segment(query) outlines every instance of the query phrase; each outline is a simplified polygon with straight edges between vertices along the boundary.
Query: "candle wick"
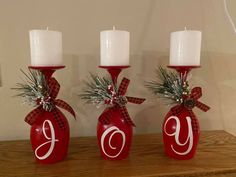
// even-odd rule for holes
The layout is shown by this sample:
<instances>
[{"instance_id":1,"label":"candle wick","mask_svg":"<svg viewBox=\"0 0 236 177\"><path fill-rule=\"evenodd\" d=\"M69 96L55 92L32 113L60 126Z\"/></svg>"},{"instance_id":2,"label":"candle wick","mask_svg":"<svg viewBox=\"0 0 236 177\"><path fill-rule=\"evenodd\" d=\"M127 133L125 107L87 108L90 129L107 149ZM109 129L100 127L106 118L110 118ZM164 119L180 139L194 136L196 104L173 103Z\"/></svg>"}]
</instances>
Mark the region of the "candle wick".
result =
<instances>
[{"instance_id":1,"label":"candle wick","mask_svg":"<svg viewBox=\"0 0 236 177\"><path fill-rule=\"evenodd\" d=\"M113 24L113 30L115 30L115 26Z\"/></svg>"}]
</instances>

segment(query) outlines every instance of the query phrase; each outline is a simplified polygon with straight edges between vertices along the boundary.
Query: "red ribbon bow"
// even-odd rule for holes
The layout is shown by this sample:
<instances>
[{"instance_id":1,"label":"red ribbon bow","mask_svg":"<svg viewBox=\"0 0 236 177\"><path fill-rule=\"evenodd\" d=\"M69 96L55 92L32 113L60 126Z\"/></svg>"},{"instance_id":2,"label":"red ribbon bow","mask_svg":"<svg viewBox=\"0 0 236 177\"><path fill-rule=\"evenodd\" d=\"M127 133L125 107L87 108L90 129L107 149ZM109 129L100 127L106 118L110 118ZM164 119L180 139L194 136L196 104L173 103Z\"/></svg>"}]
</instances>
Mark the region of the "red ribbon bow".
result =
<instances>
[{"instance_id":1,"label":"red ribbon bow","mask_svg":"<svg viewBox=\"0 0 236 177\"><path fill-rule=\"evenodd\" d=\"M57 106L66 110L73 115L74 119L75 117L75 113L73 109L69 104L64 101L60 99L56 99L56 98L58 94L60 89L60 85L55 78L50 78L49 83L48 81L48 86L50 91L49 96L50 94L50 100L53 104L55 106L51 111L54 116L54 117L58 124L60 129L64 130L65 128L65 124L63 120L61 119L57 109L55 109L56 107ZM43 111L44 110L42 105L39 106L28 114L25 118L25 122L26 122L31 125L33 125L36 121L36 117L41 117L39 116L35 116L42 113Z\"/></svg>"},{"instance_id":2,"label":"red ribbon bow","mask_svg":"<svg viewBox=\"0 0 236 177\"><path fill-rule=\"evenodd\" d=\"M135 126L135 125L131 119L129 115L126 107L124 106L126 105L121 105L115 102L114 103L115 105L107 111L105 115L99 117L99 121L103 124L108 124L110 123L110 119L112 115L112 112L116 109L120 109L121 111L121 113L125 121L128 125ZM140 98L125 96L126 91L127 91L130 80L126 78L123 78L120 85L118 90L118 94L112 95L117 97L118 96L125 97L127 101L125 102L128 102L136 104L140 104L144 102L146 100L142 98ZM108 104L113 102L112 100L108 100L104 103ZM110 89L109 91L111 91Z\"/></svg>"},{"instance_id":3,"label":"red ribbon bow","mask_svg":"<svg viewBox=\"0 0 236 177\"><path fill-rule=\"evenodd\" d=\"M197 100L202 97L202 91L201 87L194 87L191 91L191 93L189 97L184 97L183 99L183 103L179 105L174 106L176 107L171 108L171 110L174 115L178 115L184 108L188 108L187 109L191 117L192 121L193 132L198 130L198 125L195 114L194 114L192 110L195 106L201 110L205 112L207 112L210 108L210 107L203 103Z\"/></svg>"}]
</instances>

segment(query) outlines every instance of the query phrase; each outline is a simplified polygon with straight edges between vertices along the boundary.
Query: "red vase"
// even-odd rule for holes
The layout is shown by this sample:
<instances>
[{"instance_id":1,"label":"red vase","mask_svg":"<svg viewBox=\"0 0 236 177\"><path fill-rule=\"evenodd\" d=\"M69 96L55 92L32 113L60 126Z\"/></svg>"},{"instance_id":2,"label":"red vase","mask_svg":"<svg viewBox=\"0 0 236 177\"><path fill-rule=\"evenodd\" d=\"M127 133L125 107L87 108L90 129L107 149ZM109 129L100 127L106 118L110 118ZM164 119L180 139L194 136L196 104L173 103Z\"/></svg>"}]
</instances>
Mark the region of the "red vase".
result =
<instances>
[{"instance_id":1,"label":"red vase","mask_svg":"<svg viewBox=\"0 0 236 177\"><path fill-rule=\"evenodd\" d=\"M102 158L106 160L121 160L126 158L129 154L130 147L132 142L133 131L133 127L132 126L127 124L122 116L121 112L119 108L115 109L114 108L112 112L110 112L109 111L110 108L107 108L102 114L100 117L105 116L107 116L108 112L109 112L110 119L110 120L109 124L103 124L98 121L97 130L97 134L98 144Z\"/></svg>"},{"instance_id":2,"label":"red vase","mask_svg":"<svg viewBox=\"0 0 236 177\"><path fill-rule=\"evenodd\" d=\"M181 111L181 112L176 115L173 114L172 111L169 111L165 118L163 125L163 137L165 153L170 157L181 160L185 160L193 158L195 154L199 139L199 133L200 133L198 120L197 119L193 112L190 113L184 106Z\"/></svg>"},{"instance_id":3,"label":"red vase","mask_svg":"<svg viewBox=\"0 0 236 177\"><path fill-rule=\"evenodd\" d=\"M31 127L31 131L30 138L32 146L33 151L37 162L45 164L54 163L62 160L66 157L68 149L69 141L69 127L68 122L66 118L62 112L57 108L56 109L55 107L57 115L55 119L55 115L51 112L44 111L36 116L40 117L36 117L36 121ZM64 123L63 129L59 127L58 119Z\"/></svg>"}]
</instances>

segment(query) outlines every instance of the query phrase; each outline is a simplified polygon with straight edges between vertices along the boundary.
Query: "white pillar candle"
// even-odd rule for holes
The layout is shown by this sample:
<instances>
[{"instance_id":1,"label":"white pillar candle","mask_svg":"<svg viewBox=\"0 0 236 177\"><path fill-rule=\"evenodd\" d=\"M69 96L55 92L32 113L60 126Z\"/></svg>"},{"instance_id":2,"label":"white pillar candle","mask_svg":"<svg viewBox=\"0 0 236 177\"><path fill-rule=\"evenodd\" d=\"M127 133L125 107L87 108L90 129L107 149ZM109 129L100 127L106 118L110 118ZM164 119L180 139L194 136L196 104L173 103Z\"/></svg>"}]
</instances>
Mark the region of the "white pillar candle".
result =
<instances>
[{"instance_id":1,"label":"white pillar candle","mask_svg":"<svg viewBox=\"0 0 236 177\"><path fill-rule=\"evenodd\" d=\"M125 66L129 65L129 49L130 33L127 31L115 30L113 27L113 30L101 31L100 34L100 65L103 66Z\"/></svg>"},{"instance_id":2,"label":"white pillar candle","mask_svg":"<svg viewBox=\"0 0 236 177\"><path fill-rule=\"evenodd\" d=\"M170 65L175 66L199 66L200 64L201 41L201 32L199 31L186 30L182 31L171 32L170 47Z\"/></svg>"},{"instance_id":3,"label":"white pillar candle","mask_svg":"<svg viewBox=\"0 0 236 177\"><path fill-rule=\"evenodd\" d=\"M57 31L45 30L32 30L29 32L30 38L31 60L31 65L34 66L58 66L62 65L62 33Z\"/></svg>"}]
</instances>

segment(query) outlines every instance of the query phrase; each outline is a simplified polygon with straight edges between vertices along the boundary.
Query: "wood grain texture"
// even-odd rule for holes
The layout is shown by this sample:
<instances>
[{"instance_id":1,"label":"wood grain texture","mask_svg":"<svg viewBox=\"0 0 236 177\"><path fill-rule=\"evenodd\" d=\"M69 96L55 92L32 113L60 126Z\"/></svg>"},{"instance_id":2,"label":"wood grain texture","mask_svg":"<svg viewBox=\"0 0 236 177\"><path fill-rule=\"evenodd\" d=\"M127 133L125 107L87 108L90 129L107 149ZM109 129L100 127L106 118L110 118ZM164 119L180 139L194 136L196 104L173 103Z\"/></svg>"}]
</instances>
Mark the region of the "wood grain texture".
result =
<instances>
[{"instance_id":1,"label":"wood grain texture","mask_svg":"<svg viewBox=\"0 0 236 177\"><path fill-rule=\"evenodd\" d=\"M200 176L215 177L236 177L236 138L233 136L223 131L212 131L210 132L203 132L202 131L197 153L194 159L186 161L183 161L167 158L163 152L162 138L161 134L135 135L134 138L133 144L130 155L127 159L120 161L104 161L100 156L97 146L97 142L95 137L72 138L70 143L70 147L68 157L63 161L55 164L47 165L42 165L35 162L29 141L18 141L0 142L0 177L83 177L158 177L162 176L169 177L179 176L184 177L196 177Z\"/></svg>"}]
</instances>

